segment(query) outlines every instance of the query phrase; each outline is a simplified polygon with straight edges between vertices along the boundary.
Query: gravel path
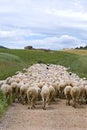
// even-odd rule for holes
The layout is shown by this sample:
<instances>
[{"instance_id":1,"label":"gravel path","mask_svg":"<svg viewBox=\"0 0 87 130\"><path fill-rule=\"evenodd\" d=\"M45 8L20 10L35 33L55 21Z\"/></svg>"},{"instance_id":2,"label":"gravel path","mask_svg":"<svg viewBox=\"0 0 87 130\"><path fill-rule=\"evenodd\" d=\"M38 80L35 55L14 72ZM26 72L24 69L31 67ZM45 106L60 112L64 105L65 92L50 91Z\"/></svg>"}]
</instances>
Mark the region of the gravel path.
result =
<instances>
[{"instance_id":1,"label":"gravel path","mask_svg":"<svg viewBox=\"0 0 87 130\"><path fill-rule=\"evenodd\" d=\"M71 106L66 106L65 104L65 100L61 100L54 103L50 104L52 105L47 106L47 110L42 110L41 105L40 103L37 104L36 109L32 110L27 109L28 107L27 105L23 105L15 103L11 105L3 118L1 119L0 124L0 130L87 130L87 105L83 105L80 107L76 108L76 109Z\"/></svg>"}]
</instances>

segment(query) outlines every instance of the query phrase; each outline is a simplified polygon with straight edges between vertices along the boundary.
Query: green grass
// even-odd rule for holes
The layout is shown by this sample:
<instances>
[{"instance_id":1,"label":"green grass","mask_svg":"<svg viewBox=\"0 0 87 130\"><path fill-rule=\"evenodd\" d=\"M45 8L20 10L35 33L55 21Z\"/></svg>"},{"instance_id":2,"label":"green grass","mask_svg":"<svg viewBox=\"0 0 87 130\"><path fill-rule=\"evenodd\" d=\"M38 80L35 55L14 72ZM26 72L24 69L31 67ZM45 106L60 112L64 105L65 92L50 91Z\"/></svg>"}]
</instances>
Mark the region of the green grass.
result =
<instances>
[{"instance_id":1,"label":"green grass","mask_svg":"<svg viewBox=\"0 0 87 130\"><path fill-rule=\"evenodd\" d=\"M8 105L5 99L4 99L2 91L0 89L0 118L1 118L3 114L7 109Z\"/></svg>"},{"instance_id":2,"label":"green grass","mask_svg":"<svg viewBox=\"0 0 87 130\"><path fill-rule=\"evenodd\" d=\"M11 54L0 52L0 79L4 79L8 77L8 76L12 76L17 70L21 70L25 65L25 63L17 56Z\"/></svg>"},{"instance_id":3,"label":"green grass","mask_svg":"<svg viewBox=\"0 0 87 130\"><path fill-rule=\"evenodd\" d=\"M86 68L87 64L87 55L83 55L71 53L70 52L58 51L45 52L40 50L22 50L12 49L14 50L10 49L1 49L0 52L0 79L4 79L9 76L14 75L17 70L21 70L24 68L22 67L27 67L29 65L34 64L39 62L37 61L43 61L43 63L59 64L67 67L70 67L70 70L76 73L80 76L83 77L83 76L87 77L87 66ZM4 57L4 60L1 58ZM5 69L6 68L8 69Z\"/></svg>"},{"instance_id":4,"label":"green grass","mask_svg":"<svg viewBox=\"0 0 87 130\"><path fill-rule=\"evenodd\" d=\"M77 53L76 52L76 51L72 53L69 51L70 52L64 51L56 51L46 52L39 50L25 50L9 49L0 49L0 81L1 79L5 79L9 76L10 76L14 75L16 71L21 70L25 67L27 67L31 65L32 64L39 63L37 62L41 61L46 64L57 64L62 65L66 67L70 67L70 71L71 71L77 74L81 77L86 77L87 79L87 55L85 51L85 55L82 55L82 51L81 54ZM5 111L9 103L9 101L7 102L3 99L3 95L1 98L0 96L0 115ZM1 95L1 91L0 93Z\"/></svg>"},{"instance_id":5,"label":"green grass","mask_svg":"<svg viewBox=\"0 0 87 130\"><path fill-rule=\"evenodd\" d=\"M83 55L85 56L81 55L77 57L79 58L73 62L71 66L72 70L73 71L79 75L81 77L86 77L87 79L87 55Z\"/></svg>"},{"instance_id":6,"label":"green grass","mask_svg":"<svg viewBox=\"0 0 87 130\"><path fill-rule=\"evenodd\" d=\"M79 49L66 49L68 50L63 50L61 51L68 52L80 55L87 55L87 50Z\"/></svg>"}]
</instances>

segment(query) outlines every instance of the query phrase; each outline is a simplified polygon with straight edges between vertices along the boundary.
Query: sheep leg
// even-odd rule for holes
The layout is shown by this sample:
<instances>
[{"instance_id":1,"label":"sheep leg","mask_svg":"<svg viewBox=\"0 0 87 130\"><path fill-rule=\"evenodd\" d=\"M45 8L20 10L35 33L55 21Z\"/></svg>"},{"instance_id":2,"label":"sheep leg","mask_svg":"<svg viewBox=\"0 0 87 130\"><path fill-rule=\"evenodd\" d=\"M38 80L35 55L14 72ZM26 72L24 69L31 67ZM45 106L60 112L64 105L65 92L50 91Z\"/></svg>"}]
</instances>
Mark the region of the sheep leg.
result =
<instances>
[{"instance_id":1,"label":"sheep leg","mask_svg":"<svg viewBox=\"0 0 87 130\"><path fill-rule=\"evenodd\" d=\"M42 106L43 110L46 110L46 102L44 97L43 99L43 108Z\"/></svg>"},{"instance_id":2,"label":"sheep leg","mask_svg":"<svg viewBox=\"0 0 87 130\"><path fill-rule=\"evenodd\" d=\"M35 100L33 100L33 108L37 108L35 106Z\"/></svg>"},{"instance_id":3,"label":"sheep leg","mask_svg":"<svg viewBox=\"0 0 87 130\"><path fill-rule=\"evenodd\" d=\"M50 96L49 101L52 102L50 101L55 101L53 92Z\"/></svg>"},{"instance_id":4,"label":"sheep leg","mask_svg":"<svg viewBox=\"0 0 87 130\"><path fill-rule=\"evenodd\" d=\"M87 97L86 99L86 105L87 103Z\"/></svg>"},{"instance_id":5,"label":"sheep leg","mask_svg":"<svg viewBox=\"0 0 87 130\"><path fill-rule=\"evenodd\" d=\"M70 102L71 98L69 94L67 97L67 104L70 105Z\"/></svg>"},{"instance_id":6,"label":"sheep leg","mask_svg":"<svg viewBox=\"0 0 87 130\"><path fill-rule=\"evenodd\" d=\"M66 106L69 105L69 102L67 98L66 101Z\"/></svg>"},{"instance_id":7,"label":"sheep leg","mask_svg":"<svg viewBox=\"0 0 87 130\"><path fill-rule=\"evenodd\" d=\"M70 99L66 99L66 105L69 105L70 107Z\"/></svg>"},{"instance_id":8,"label":"sheep leg","mask_svg":"<svg viewBox=\"0 0 87 130\"><path fill-rule=\"evenodd\" d=\"M49 96L47 96L44 103L45 107L44 105L45 109L46 111L46 104L49 103Z\"/></svg>"},{"instance_id":9,"label":"sheep leg","mask_svg":"<svg viewBox=\"0 0 87 130\"><path fill-rule=\"evenodd\" d=\"M86 94L85 99L86 105L87 103L87 96Z\"/></svg>"},{"instance_id":10,"label":"sheep leg","mask_svg":"<svg viewBox=\"0 0 87 130\"><path fill-rule=\"evenodd\" d=\"M46 110L46 102L44 100L43 109L44 110Z\"/></svg>"},{"instance_id":11,"label":"sheep leg","mask_svg":"<svg viewBox=\"0 0 87 130\"><path fill-rule=\"evenodd\" d=\"M48 105L50 105L51 99L52 101L51 96L48 101Z\"/></svg>"},{"instance_id":12,"label":"sheep leg","mask_svg":"<svg viewBox=\"0 0 87 130\"><path fill-rule=\"evenodd\" d=\"M25 100L26 105L28 103L28 99L26 94L24 98Z\"/></svg>"},{"instance_id":13,"label":"sheep leg","mask_svg":"<svg viewBox=\"0 0 87 130\"><path fill-rule=\"evenodd\" d=\"M35 98L36 97L32 97L31 102L31 104L30 109L36 108L35 107L35 103L34 105L35 100L34 102Z\"/></svg>"},{"instance_id":14,"label":"sheep leg","mask_svg":"<svg viewBox=\"0 0 87 130\"><path fill-rule=\"evenodd\" d=\"M73 99L73 107L76 108L76 99Z\"/></svg>"},{"instance_id":15,"label":"sheep leg","mask_svg":"<svg viewBox=\"0 0 87 130\"><path fill-rule=\"evenodd\" d=\"M29 101L31 106L31 101L28 96L28 110L29 108Z\"/></svg>"},{"instance_id":16,"label":"sheep leg","mask_svg":"<svg viewBox=\"0 0 87 130\"><path fill-rule=\"evenodd\" d=\"M20 96L21 102L23 105L24 103L23 104L24 100L23 97L24 99L23 95Z\"/></svg>"}]
</instances>

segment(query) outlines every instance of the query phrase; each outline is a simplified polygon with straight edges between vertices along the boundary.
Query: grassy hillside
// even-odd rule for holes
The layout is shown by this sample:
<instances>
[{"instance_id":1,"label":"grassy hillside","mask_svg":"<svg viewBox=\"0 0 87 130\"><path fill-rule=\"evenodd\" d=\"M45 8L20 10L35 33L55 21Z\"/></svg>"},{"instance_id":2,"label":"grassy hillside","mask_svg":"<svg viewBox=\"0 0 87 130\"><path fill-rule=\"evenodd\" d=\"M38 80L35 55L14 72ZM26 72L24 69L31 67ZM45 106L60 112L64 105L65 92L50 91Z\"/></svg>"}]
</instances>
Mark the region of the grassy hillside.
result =
<instances>
[{"instance_id":1,"label":"grassy hillside","mask_svg":"<svg viewBox=\"0 0 87 130\"><path fill-rule=\"evenodd\" d=\"M68 51L56 51L46 52L38 50L17 50L5 49L1 49L0 52L0 79L3 79L10 75L13 75L17 70L21 70L23 67L27 67L29 65L36 63L38 63L38 61L42 61L43 63L47 63L58 64L63 65L67 67L70 67L70 70L76 73L80 76L83 77L83 76L87 77L87 56L85 50L83 51L84 53L86 55L83 55L83 53L76 53L76 50L75 52L70 51L66 52ZM77 51L78 52L78 49Z\"/></svg>"},{"instance_id":2,"label":"grassy hillside","mask_svg":"<svg viewBox=\"0 0 87 130\"><path fill-rule=\"evenodd\" d=\"M82 51L80 49L81 53L81 55L79 51L79 54L77 49L74 53L74 49L73 51L56 51L46 52L39 50L19 50L15 49L17 50L7 49L2 49L1 48L0 53L4 54L7 58L8 56L11 60L5 60L3 61L5 62L1 61L1 57L0 56L0 61L1 65L0 68L1 68L0 70L4 70L3 72L1 71L0 72L2 72L2 73L0 74L6 73L2 76L2 74L0 77L0 79L2 79L6 77L10 74L11 75L15 73L17 69L18 70L19 68L19 70L31 64L38 63L38 61L43 61L43 63L47 63L58 64L63 65L67 67L70 67L70 71L72 71L76 73L80 76L83 77L83 76L87 77L86 72L87 74L87 51L84 50L82 54ZM7 66L8 68L7 70L2 69L5 65L5 69ZM10 54L10 58L8 55L6 54ZM83 55L84 52L85 55ZM5 71L9 70L8 71L8 72ZM11 61L12 59L13 61ZM14 63L12 62L14 61ZM7 61L7 65L6 63Z\"/></svg>"},{"instance_id":3,"label":"grassy hillside","mask_svg":"<svg viewBox=\"0 0 87 130\"><path fill-rule=\"evenodd\" d=\"M78 56L77 60L73 62L71 66L71 70L76 73L81 77L86 77L87 79L87 50L77 49L71 49L69 50L64 50L61 52L71 53L72 54L76 54Z\"/></svg>"},{"instance_id":4,"label":"grassy hillside","mask_svg":"<svg viewBox=\"0 0 87 130\"><path fill-rule=\"evenodd\" d=\"M62 51L67 52L80 55L87 55L87 50L77 49L66 49L68 50L64 50Z\"/></svg>"},{"instance_id":5,"label":"grassy hillside","mask_svg":"<svg viewBox=\"0 0 87 130\"><path fill-rule=\"evenodd\" d=\"M0 52L0 79L4 79L9 76L13 75L17 70L21 70L25 65L25 63L17 56L11 54Z\"/></svg>"}]
</instances>

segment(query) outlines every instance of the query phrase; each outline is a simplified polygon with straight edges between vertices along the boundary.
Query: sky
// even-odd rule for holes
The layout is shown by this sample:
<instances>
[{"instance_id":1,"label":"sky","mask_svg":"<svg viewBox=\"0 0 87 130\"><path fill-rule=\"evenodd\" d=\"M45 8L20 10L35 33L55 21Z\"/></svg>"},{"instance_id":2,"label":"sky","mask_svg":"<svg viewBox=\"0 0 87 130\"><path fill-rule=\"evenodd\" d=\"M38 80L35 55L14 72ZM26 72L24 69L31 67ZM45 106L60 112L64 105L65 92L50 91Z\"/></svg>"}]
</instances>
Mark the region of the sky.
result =
<instances>
[{"instance_id":1,"label":"sky","mask_svg":"<svg viewBox=\"0 0 87 130\"><path fill-rule=\"evenodd\" d=\"M22 49L26 46L33 46L33 48L43 48L47 49L58 50L66 48L73 48L87 45L87 0L0 0L0 45L3 46L14 49Z\"/></svg>"}]
</instances>

